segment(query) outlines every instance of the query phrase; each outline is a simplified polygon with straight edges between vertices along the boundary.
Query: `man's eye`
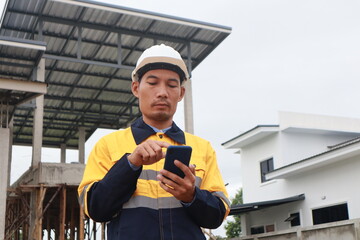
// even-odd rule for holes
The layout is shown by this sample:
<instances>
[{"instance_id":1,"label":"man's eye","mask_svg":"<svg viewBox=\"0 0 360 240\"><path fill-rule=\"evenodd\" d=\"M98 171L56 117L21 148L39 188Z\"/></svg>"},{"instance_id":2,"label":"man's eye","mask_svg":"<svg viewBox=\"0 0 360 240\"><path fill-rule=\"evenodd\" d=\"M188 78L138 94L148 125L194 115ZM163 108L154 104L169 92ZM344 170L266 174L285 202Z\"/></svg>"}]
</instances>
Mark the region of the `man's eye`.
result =
<instances>
[{"instance_id":1,"label":"man's eye","mask_svg":"<svg viewBox=\"0 0 360 240\"><path fill-rule=\"evenodd\" d=\"M149 85L156 85L156 82L148 82Z\"/></svg>"}]
</instances>

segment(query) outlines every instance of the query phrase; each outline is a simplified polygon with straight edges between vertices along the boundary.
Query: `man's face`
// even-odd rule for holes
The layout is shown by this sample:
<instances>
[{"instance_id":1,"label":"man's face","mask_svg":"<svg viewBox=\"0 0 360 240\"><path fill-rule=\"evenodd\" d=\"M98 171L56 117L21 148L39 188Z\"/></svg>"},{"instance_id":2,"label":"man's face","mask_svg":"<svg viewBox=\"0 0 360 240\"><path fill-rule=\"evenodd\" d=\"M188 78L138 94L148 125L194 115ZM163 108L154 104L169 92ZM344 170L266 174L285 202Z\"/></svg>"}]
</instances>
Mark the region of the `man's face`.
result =
<instances>
[{"instance_id":1,"label":"man's face","mask_svg":"<svg viewBox=\"0 0 360 240\"><path fill-rule=\"evenodd\" d=\"M177 107L177 103L182 100L185 90L181 85L179 75L175 72L163 69L158 69L154 70L150 70L143 75L140 82L132 82L132 90L134 95L139 98L139 106L144 118L145 122L152 124L163 122L172 122L173 115L175 114Z\"/></svg>"}]
</instances>

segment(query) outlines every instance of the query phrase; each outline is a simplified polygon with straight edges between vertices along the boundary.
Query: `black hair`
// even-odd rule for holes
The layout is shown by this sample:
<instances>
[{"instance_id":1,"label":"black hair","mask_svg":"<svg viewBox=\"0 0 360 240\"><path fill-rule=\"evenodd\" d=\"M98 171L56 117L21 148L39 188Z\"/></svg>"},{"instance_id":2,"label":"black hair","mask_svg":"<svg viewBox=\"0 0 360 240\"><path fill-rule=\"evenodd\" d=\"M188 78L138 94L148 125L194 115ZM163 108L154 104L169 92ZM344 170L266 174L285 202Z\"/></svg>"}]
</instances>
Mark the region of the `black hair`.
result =
<instances>
[{"instance_id":1,"label":"black hair","mask_svg":"<svg viewBox=\"0 0 360 240\"><path fill-rule=\"evenodd\" d=\"M142 67L137 71L138 79L139 83L145 73L151 70L161 69L165 69L170 70L175 72L179 75L180 79L180 83L182 84L185 79L185 74L184 72L179 66L172 64L164 62L157 62L155 63L151 63L147 64Z\"/></svg>"}]
</instances>

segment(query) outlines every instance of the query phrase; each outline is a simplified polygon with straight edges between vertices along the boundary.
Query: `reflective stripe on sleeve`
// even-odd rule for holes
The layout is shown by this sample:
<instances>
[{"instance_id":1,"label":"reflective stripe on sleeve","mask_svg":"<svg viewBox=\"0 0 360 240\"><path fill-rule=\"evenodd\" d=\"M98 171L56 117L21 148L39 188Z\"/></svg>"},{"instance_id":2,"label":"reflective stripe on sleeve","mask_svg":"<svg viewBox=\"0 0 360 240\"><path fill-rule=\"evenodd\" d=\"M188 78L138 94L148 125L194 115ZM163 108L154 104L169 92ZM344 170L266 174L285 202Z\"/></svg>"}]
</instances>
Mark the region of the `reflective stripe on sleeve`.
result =
<instances>
[{"instance_id":1,"label":"reflective stripe on sleeve","mask_svg":"<svg viewBox=\"0 0 360 240\"><path fill-rule=\"evenodd\" d=\"M79 197L79 203L84 210L85 206L85 204L84 200L85 202L85 197L86 191L89 185L85 185Z\"/></svg>"},{"instance_id":2,"label":"reflective stripe on sleeve","mask_svg":"<svg viewBox=\"0 0 360 240\"><path fill-rule=\"evenodd\" d=\"M144 207L156 210L167 208L178 208L182 207L181 203L176 198L172 197L166 197L158 198L158 199L142 196L133 196L128 202L123 205L123 209L128 209L133 208Z\"/></svg>"},{"instance_id":3,"label":"reflective stripe on sleeve","mask_svg":"<svg viewBox=\"0 0 360 240\"><path fill-rule=\"evenodd\" d=\"M222 199L228 206L229 208L231 204L229 200L225 195L223 192L217 191L219 192L212 192L212 195L216 196Z\"/></svg>"}]
</instances>

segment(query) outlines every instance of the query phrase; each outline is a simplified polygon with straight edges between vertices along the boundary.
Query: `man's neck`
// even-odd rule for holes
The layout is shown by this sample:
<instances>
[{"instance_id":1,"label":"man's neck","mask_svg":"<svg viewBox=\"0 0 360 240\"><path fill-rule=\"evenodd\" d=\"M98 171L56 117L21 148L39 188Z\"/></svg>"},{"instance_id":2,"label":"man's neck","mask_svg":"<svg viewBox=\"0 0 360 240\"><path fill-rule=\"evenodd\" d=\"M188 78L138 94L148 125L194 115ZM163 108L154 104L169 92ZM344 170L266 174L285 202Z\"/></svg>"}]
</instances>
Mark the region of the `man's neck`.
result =
<instances>
[{"instance_id":1,"label":"man's neck","mask_svg":"<svg viewBox=\"0 0 360 240\"><path fill-rule=\"evenodd\" d=\"M151 126L160 130L166 129L170 127L171 127L173 122L171 118L171 120L162 122L163 121L152 121L148 119L143 117L143 120L146 124Z\"/></svg>"}]
</instances>

